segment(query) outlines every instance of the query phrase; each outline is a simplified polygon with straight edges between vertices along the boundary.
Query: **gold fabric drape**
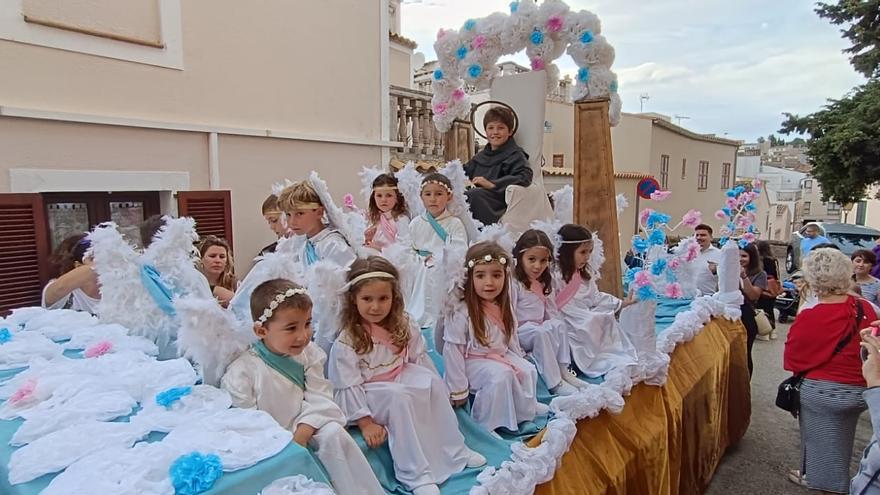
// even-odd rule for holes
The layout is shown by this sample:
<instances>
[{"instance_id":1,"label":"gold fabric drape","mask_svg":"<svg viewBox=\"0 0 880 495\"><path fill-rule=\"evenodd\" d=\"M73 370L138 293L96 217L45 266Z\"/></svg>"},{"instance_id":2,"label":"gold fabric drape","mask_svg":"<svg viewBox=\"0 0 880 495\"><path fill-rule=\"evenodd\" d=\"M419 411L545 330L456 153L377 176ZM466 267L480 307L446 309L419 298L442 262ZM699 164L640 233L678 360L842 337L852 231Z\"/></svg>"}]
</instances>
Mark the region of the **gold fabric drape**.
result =
<instances>
[{"instance_id":1,"label":"gold fabric drape","mask_svg":"<svg viewBox=\"0 0 880 495\"><path fill-rule=\"evenodd\" d=\"M716 319L706 325L693 341L678 345L673 353L666 385L657 387L641 384L634 387L621 414L614 415L604 412L595 418L579 421L577 434L553 479L537 488L538 495L627 494L652 495L700 494L704 492L727 447L738 442L748 429L751 410L750 390L746 354L746 336L744 328L739 322Z\"/></svg>"}]
</instances>

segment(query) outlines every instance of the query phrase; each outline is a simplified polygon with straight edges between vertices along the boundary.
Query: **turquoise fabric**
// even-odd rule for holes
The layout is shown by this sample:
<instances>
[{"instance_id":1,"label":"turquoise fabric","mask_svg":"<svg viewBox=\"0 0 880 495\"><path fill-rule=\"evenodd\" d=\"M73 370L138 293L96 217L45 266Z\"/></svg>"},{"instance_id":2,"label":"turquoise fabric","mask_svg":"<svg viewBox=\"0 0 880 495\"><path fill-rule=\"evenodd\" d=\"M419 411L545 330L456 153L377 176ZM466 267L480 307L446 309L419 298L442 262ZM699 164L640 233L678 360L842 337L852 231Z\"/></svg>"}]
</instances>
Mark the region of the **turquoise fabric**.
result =
<instances>
[{"instance_id":1,"label":"turquoise fabric","mask_svg":"<svg viewBox=\"0 0 880 495\"><path fill-rule=\"evenodd\" d=\"M448 237L448 233L442 226L433 216L431 213L426 211L424 215L425 218L438 236L445 242Z\"/></svg>"},{"instance_id":2,"label":"turquoise fabric","mask_svg":"<svg viewBox=\"0 0 880 495\"><path fill-rule=\"evenodd\" d=\"M656 324L655 331L658 335L669 327L674 321L676 315L681 312L689 310L692 299L678 299L658 298L655 317Z\"/></svg>"},{"instance_id":3,"label":"turquoise fabric","mask_svg":"<svg viewBox=\"0 0 880 495\"><path fill-rule=\"evenodd\" d=\"M140 270L140 274L142 283L152 298L163 312L174 317L176 313L172 303L174 293L162 279L161 275L155 267L149 264L142 264Z\"/></svg>"},{"instance_id":4,"label":"turquoise fabric","mask_svg":"<svg viewBox=\"0 0 880 495\"><path fill-rule=\"evenodd\" d=\"M301 389L305 391L305 383L304 366L300 363L291 357L274 353L266 347L262 340L259 340L252 345L254 350L264 363L287 378Z\"/></svg>"},{"instance_id":5,"label":"turquoise fabric","mask_svg":"<svg viewBox=\"0 0 880 495\"><path fill-rule=\"evenodd\" d=\"M305 245L306 263L307 266L311 266L320 260L314 244L311 240L307 240Z\"/></svg>"}]
</instances>

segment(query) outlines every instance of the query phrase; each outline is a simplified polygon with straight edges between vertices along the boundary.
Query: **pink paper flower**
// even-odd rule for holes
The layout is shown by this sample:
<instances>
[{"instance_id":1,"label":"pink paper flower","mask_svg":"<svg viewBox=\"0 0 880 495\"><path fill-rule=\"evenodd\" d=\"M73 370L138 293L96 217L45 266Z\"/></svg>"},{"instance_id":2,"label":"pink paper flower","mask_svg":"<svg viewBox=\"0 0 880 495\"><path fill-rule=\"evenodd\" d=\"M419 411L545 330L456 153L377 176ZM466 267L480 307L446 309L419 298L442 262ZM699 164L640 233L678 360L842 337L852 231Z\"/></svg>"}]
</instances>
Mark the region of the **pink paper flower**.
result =
<instances>
[{"instance_id":1,"label":"pink paper flower","mask_svg":"<svg viewBox=\"0 0 880 495\"><path fill-rule=\"evenodd\" d=\"M663 201L667 199L672 195L672 191L659 191L659 190L654 192L650 194L650 199L656 201Z\"/></svg>"},{"instance_id":2,"label":"pink paper flower","mask_svg":"<svg viewBox=\"0 0 880 495\"><path fill-rule=\"evenodd\" d=\"M750 232L746 232L741 238L747 242L751 243L755 242L757 238L755 234Z\"/></svg>"},{"instance_id":3,"label":"pink paper flower","mask_svg":"<svg viewBox=\"0 0 880 495\"><path fill-rule=\"evenodd\" d=\"M717 210L714 215L716 219L722 220L726 219L727 215L721 210Z\"/></svg>"},{"instance_id":4,"label":"pink paper flower","mask_svg":"<svg viewBox=\"0 0 880 495\"><path fill-rule=\"evenodd\" d=\"M667 285L665 289L665 293L666 297L670 298L675 299L681 298L683 296L683 292L680 283L672 283Z\"/></svg>"},{"instance_id":5,"label":"pink paper flower","mask_svg":"<svg viewBox=\"0 0 880 495\"><path fill-rule=\"evenodd\" d=\"M694 242L688 244L686 256L686 261L691 262L695 260L699 256L700 252L700 247L698 243Z\"/></svg>"},{"instance_id":6,"label":"pink paper flower","mask_svg":"<svg viewBox=\"0 0 880 495\"><path fill-rule=\"evenodd\" d=\"M29 379L22 384L18 390L17 390L10 396L9 401L10 404L15 404L24 401L33 397L36 387L37 383L34 379Z\"/></svg>"},{"instance_id":7,"label":"pink paper flower","mask_svg":"<svg viewBox=\"0 0 880 495\"><path fill-rule=\"evenodd\" d=\"M736 208L739 204L739 203L737 198L727 198L726 201L726 205L727 207L732 209Z\"/></svg>"},{"instance_id":8,"label":"pink paper flower","mask_svg":"<svg viewBox=\"0 0 880 495\"><path fill-rule=\"evenodd\" d=\"M485 36L481 35L477 35L473 40L472 43L472 47L474 50L482 48L485 44L486 40Z\"/></svg>"},{"instance_id":9,"label":"pink paper flower","mask_svg":"<svg viewBox=\"0 0 880 495\"><path fill-rule=\"evenodd\" d=\"M460 88L453 90L452 97L454 101L460 101L465 97L466 93Z\"/></svg>"},{"instance_id":10,"label":"pink paper flower","mask_svg":"<svg viewBox=\"0 0 880 495\"><path fill-rule=\"evenodd\" d=\"M642 224L646 223L648 218L653 211L652 209L647 208L643 210L642 210L639 215L639 220Z\"/></svg>"},{"instance_id":11,"label":"pink paper flower","mask_svg":"<svg viewBox=\"0 0 880 495\"><path fill-rule=\"evenodd\" d=\"M444 29L443 28L439 28L437 32L437 38L438 40L442 38L446 33Z\"/></svg>"},{"instance_id":12,"label":"pink paper flower","mask_svg":"<svg viewBox=\"0 0 880 495\"><path fill-rule=\"evenodd\" d=\"M637 287L643 287L651 284L650 275L644 270L639 272L635 274L634 282Z\"/></svg>"},{"instance_id":13,"label":"pink paper flower","mask_svg":"<svg viewBox=\"0 0 880 495\"><path fill-rule=\"evenodd\" d=\"M442 102L441 102L434 104L433 109L435 113L441 115L445 114L445 113L447 109L447 105Z\"/></svg>"},{"instance_id":14,"label":"pink paper flower","mask_svg":"<svg viewBox=\"0 0 880 495\"><path fill-rule=\"evenodd\" d=\"M355 204L353 195L350 193L346 193L343 197L343 203L344 207L348 209L349 211L353 211L357 210L357 206Z\"/></svg>"},{"instance_id":15,"label":"pink paper flower","mask_svg":"<svg viewBox=\"0 0 880 495\"><path fill-rule=\"evenodd\" d=\"M531 66L532 70L537 71L544 70L545 68L545 63L543 59L539 58L535 58L531 60Z\"/></svg>"},{"instance_id":16,"label":"pink paper flower","mask_svg":"<svg viewBox=\"0 0 880 495\"><path fill-rule=\"evenodd\" d=\"M106 341L100 341L85 350L84 355L85 358L93 358L101 356L111 351L113 347L112 342Z\"/></svg>"},{"instance_id":17,"label":"pink paper flower","mask_svg":"<svg viewBox=\"0 0 880 495\"><path fill-rule=\"evenodd\" d=\"M550 17L547 21L546 25L548 31L553 32L558 32L563 28L564 22L561 16L555 15Z\"/></svg>"},{"instance_id":18,"label":"pink paper flower","mask_svg":"<svg viewBox=\"0 0 880 495\"><path fill-rule=\"evenodd\" d=\"M754 179L752 183L753 187L759 187L764 183L759 179Z\"/></svg>"},{"instance_id":19,"label":"pink paper flower","mask_svg":"<svg viewBox=\"0 0 880 495\"><path fill-rule=\"evenodd\" d=\"M702 214L699 210L691 209L683 216L682 220L682 224L687 226L691 228L694 228L702 222Z\"/></svg>"}]
</instances>

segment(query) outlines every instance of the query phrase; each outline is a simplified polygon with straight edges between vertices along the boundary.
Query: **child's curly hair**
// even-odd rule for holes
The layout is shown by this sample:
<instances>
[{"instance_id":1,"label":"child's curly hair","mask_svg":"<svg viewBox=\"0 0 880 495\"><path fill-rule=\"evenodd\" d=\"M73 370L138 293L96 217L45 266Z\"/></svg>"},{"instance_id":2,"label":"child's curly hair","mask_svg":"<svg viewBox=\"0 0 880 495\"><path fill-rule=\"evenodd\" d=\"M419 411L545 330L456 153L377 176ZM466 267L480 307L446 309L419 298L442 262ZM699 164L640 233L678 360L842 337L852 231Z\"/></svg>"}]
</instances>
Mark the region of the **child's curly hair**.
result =
<instances>
[{"instance_id":1,"label":"child's curly hair","mask_svg":"<svg viewBox=\"0 0 880 495\"><path fill-rule=\"evenodd\" d=\"M391 339L394 345L401 349L407 348L410 337L410 322L404 311L405 304L400 288L398 271L388 260L379 256L370 256L365 259L358 259L353 262L349 270L347 279L349 283L361 276L374 272L384 273L391 276L386 278L366 278L351 285L346 292L342 312L342 325L344 330L351 339L356 354L361 355L371 352L373 348L373 342L363 323L363 318L358 311L356 299L358 292L368 284L380 281L390 283L392 291L392 302L390 312L380 324L384 328L391 334Z\"/></svg>"}]
</instances>

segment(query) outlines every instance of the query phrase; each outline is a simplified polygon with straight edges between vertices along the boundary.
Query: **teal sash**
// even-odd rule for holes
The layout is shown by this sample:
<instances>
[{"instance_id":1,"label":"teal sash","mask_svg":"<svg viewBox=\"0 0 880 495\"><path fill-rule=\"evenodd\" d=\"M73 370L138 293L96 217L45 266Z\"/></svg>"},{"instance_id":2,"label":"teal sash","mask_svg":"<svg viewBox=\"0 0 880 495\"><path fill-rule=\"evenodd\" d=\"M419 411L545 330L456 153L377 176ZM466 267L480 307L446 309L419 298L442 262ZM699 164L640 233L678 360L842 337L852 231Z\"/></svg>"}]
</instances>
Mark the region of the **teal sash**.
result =
<instances>
[{"instance_id":1,"label":"teal sash","mask_svg":"<svg viewBox=\"0 0 880 495\"><path fill-rule=\"evenodd\" d=\"M425 218L438 236L439 236L445 243L448 237L448 233L440 224L431 214L432 213L425 211Z\"/></svg>"},{"instance_id":2,"label":"teal sash","mask_svg":"<svg viewBox=\"0 0 880 495\"><path fill-rule=\"evenodd\" d=\"M258 341L251 347L266 365L282 374L301 389L305 390L305 385L304 366L294 359L288 356L276 354L268 349L262 341Z\"/></svg>"},{"instance_id":3,"label":"teal sash","mask_svg":"<svg viewBox=\"0 0 880 495\"><path fill-rule=\"evenodd\" d=\"M154 266L147 264L143 264L140 268L140 274L142 283L154 301L164 313L174 317L176 313L172 303L173 292L162 279L160 274Z\"/></svg>"},{"instance_id":4,"label":"teal sash","mask_svg":"<svg viewBox=\"0 0 880 495\"><path fill-rule=\"evenodd\" d=\"M306 265L310 266L320 260L314 244L311 240L307 240L305 249L306 259Z\"/></svg>"}]
</instances>

